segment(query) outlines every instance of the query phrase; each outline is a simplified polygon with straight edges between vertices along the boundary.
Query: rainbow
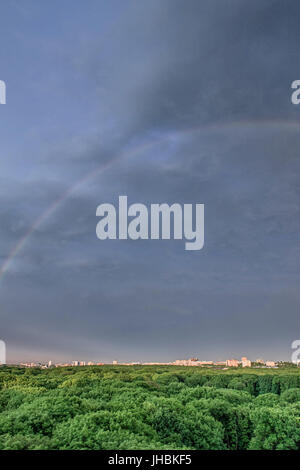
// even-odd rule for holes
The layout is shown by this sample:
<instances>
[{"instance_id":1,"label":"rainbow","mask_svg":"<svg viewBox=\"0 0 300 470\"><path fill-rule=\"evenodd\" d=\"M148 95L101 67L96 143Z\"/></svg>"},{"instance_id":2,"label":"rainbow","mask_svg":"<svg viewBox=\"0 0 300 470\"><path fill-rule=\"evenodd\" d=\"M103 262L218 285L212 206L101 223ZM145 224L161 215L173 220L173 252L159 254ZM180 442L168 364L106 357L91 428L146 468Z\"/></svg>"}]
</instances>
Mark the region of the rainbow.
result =
<instances>
[{"instance_id":1,"label":"rainbow","mask_svg":"<svg viewBox=\"0 0 300 470\"><path fill-rule=\"evenodd\" d=\"M170 140L174 137L174 131L150 143L139 146L132 150L122 153L116 158L107 163L96 168L88 173L64 192L36 219L33 224L19 241L13 247L5 259L0 268L0 281L3 281L5 275L9 270L12 263L15 258L25 246L31 236L43 223L47 219L74 193L82 186L98 175L102 173L119 161L131 158L148 150L153 148L157 145ZM286 128L296 130L300 130L300 124L296 121L291 121L274 120L270 121L244 121L225 123L194 127L179 131L175 131L175 135L184 135L193 134L197 132L225 130L229 129L248 128L257 129L269 127L273 128L277 126L281 128Z\"/></svg>"}]
</instances>

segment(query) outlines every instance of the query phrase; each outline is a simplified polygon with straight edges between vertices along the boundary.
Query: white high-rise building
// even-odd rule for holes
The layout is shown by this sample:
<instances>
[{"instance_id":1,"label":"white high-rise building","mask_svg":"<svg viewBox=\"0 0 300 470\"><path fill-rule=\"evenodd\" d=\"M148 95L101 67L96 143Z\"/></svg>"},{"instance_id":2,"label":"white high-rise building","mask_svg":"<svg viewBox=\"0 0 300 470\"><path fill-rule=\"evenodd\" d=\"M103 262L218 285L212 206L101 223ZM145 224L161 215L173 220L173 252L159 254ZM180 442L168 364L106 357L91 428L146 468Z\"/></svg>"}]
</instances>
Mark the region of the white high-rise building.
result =
<instances>
[{"instance_id":1,"label":"white high-rise building","mask_svg":"<svg viewBox=\"0 0 300 470\"><path fill-rule=\"evenodd\" d=\"M242 367L251 367L251 361L246 358L248 357L242 357L241 359Z\"/></svg>"}]
</instances>

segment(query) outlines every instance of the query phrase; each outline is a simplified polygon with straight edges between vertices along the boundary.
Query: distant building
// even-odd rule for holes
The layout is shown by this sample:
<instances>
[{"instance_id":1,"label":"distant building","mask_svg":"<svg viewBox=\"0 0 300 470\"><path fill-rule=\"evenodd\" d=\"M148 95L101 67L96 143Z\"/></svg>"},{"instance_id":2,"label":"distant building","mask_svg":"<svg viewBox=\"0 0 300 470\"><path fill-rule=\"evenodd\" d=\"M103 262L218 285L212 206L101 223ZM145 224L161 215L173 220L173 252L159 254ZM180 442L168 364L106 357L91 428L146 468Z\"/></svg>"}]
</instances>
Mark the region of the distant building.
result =
<instances>
[{"instance_id":1,"label":"distant building","mask_svg":"<svg viewBox=\"0 0 300 470\"><path fill-rule=\"evenodd\" d=\"M257 358L255 362L259 364L265 364L264 360L260 358L258 358L258 360Z\"/></svg>"},{"instance_id":2,"label":"distant building","mask_svg":"<svg viewBox=\"0 0 300 470\"><path fill-rule=\"evenodd\" d=\"M268 367L275 367L276 365L277 364L273 361L266 361L265 365Z\"/></svg>"},{"instance_id":3,"label":"distant building","mask_svg":"<svg viewBox=\"0 0 300 470\"><path fill-rule=\"evenodd\" d=\"M187 360L175 360L173 364L176 365L186 365Z\"/></svg>"},{"instance_id":4,"label":"distant building","mask_svg":"<svg viewBox=\"0 0 300 470\"><path fill-rule=\"evenodd\" d=\"M242 357L241 359L242 367L251 367L251 361L246 358L248 357Z\"/></svg>"},{"instance_id":5,"label":"distant building","mask_svg":"<svg viewBox=\"0 0 300 470\"><path fill-rule=\"evenodd\" d=\"M176 360L173 364L173 365L190 366L196 366L200 365L200 364L196 358L192 358L190 359Z\"/></svg>"},{"instance_id":6,"label":"distant building","mask_svg":"<svg viewBox=\"0 0 300 470\"><path fill-rule=\"evenodd\" d=\"M112 363L113 365L117 365L118 363L117 359L116 361L115 359Z\"/></svg>"},{"instance_id":7,"label":"distant building","mask_svg":"<svg viewBox=\"0 0 300 470\"><path fill-rule=\"evenodd\" d=\"M226 366L231 367L238 367L239 365L239 361L235 359L228 359L230 360L226 360Z\"/></svg>"}]
</instances>

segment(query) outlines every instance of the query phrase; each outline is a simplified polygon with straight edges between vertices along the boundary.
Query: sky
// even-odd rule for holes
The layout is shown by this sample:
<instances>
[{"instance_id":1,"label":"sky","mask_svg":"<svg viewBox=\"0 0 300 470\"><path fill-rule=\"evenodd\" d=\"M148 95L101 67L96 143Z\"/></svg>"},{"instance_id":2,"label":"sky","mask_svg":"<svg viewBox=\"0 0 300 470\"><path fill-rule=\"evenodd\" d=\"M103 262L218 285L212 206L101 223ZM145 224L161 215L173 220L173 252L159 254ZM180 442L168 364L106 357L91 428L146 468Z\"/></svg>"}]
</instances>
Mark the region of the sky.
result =
<instances>
[{"instance_id":1,"label":"sky","mask_svg":"<svg viewBox=\"0 0 300 470\"><path fill-rule=\"evenodd\" d=\"M300 338L299 243L300 106L291 104L291 82L300 78L299 29L300 4L289 0L201 0L100 0L0 1L0 77L7 85L7 104L0 106L0 338L6 342L8 361L168 361L195 356L205 361L239 357L291 360L291 342ZM119 195L128 195L128 203L201 203L205 205L205 245L201 251L185 251L183 240L99 240L96 236L96 207L103 202L117 204Z\"/></svg>"}]
</instances>

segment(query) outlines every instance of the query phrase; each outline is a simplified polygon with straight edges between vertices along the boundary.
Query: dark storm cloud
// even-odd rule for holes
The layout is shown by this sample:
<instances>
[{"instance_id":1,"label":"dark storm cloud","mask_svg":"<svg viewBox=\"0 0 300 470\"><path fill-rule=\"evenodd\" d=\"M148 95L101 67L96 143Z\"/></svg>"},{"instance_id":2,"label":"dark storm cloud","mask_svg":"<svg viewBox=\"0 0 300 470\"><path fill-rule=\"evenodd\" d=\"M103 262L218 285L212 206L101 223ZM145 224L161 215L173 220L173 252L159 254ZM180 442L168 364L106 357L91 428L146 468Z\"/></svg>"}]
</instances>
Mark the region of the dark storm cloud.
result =
<instances>
[{"instance_id":1,"label":"dark storm cloud","mask_svg":"<svg viewBox=\"0 0 300 470\"><path fill-rule=\"evenodd\" d=\"M126 22L117 25L110 43L111 55L107 58L108 80L101 79L107 63L96 60L102 56L102 48L95 46L91 61L97 56L93 69L94 76L105 91L105 99L109 100L109 108L117 120L120 116L128 130L134 133L147 131L153 128L164 129L210 122L246 119L290 117L289 87L293 74L297 74L297 43L300 36L296 18L300 8L295 3L271 2L225 2L221 8L219 2L205 2L191 1L183 6L181 1L169 2L152 2L151 7L135 3Z\"/></svg>"},{"instance_id":2,"label":"dark storm cloud","mask_svg":"<svg viewBox=\"0 0 300 470\"><path fill-rule=\"evenodd\" d=\"M43 11L28 3L35 15L21 15L19 27L36 86L32 91L27 134L20 135L16 144L9 135L4 142L13 157L5 163L0 190L0 256L3 261L14 245L55 201L62 200L37 228L11 263L1 288L2 335L13 348L12 359L18 355L74 359L137 359L170 360L180 356L199 354L213 358L242 353L287 356L287 349L297 331L299 298L297 291L299 256L297 241L299 230L299 187L296 176L300 171L298 129L284 124L266 125L262 121L297 120L297 109L290 104L290 82L298 77L299 7L295 2L263 1L173 1L131 2L118 14L123 2L112 2L109 6L91 1L93 15L78 3L70 15L64 8L55 2L47 11L51 19L45 32L37 26L44 21ZM97 205L103 202L116 202L119 194L128 194L129 202L201 202L205 204L206 241L204 251L189 253L184 250L184 242L148 241L98 241L95 234ZM32 27L39 41L34 54L28 53ZM25 72L25 66L11 62L11 74ZM20 55L23 47L16 38L11 40ZM113 20L97 27L102 15ZM51 16L56 8L62 8L59 18ZM9 122L12 128L17 118L13 115Z\"/></svg>"}]
</instances>

